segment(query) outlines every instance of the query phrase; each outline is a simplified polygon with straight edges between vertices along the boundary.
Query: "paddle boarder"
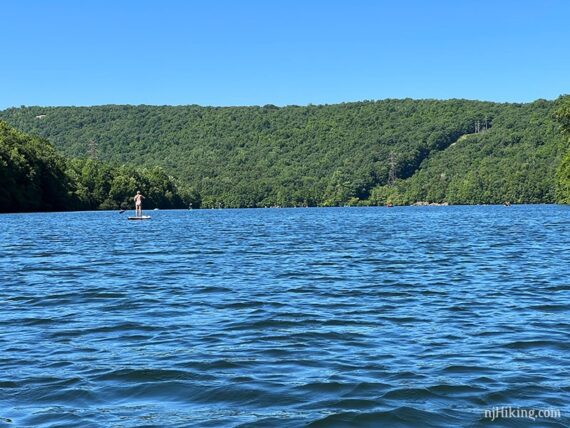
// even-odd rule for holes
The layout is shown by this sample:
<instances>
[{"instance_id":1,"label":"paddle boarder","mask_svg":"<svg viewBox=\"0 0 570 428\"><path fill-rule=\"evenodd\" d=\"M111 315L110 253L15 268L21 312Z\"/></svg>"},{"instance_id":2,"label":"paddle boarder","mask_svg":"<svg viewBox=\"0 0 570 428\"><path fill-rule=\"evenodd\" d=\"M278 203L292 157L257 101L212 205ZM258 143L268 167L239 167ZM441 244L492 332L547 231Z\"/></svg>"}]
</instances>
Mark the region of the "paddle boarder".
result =
<instances>
[{"instance_id":1,"label":"paddle boarder","mask_svg":"<svg viewBox=\"0 0 570 428\"><path fill-rule=\"evenodd\" d=\"M142 201L144 198L140 191L137 191L137 193L134 197L136 214L138 217L142 216Z\"/></svg>"}]
</instances>

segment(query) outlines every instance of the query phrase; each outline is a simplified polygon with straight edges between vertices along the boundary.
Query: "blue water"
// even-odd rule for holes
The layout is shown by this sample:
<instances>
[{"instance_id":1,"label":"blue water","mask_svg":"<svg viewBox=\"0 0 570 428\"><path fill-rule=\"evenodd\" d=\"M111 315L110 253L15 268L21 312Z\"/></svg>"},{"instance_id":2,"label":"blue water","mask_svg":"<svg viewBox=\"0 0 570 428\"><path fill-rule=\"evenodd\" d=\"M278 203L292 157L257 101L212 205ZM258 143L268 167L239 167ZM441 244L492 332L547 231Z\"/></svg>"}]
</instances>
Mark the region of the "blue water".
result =
<instances>
[{"instance_id":1,"label":"blue water","mask_svg":"<svg viewBox=\"0 0 570 428\"><path fill-rule=\"evenodd\" d=\"M116 212L95 212L0 215L0 427L252 426L486 426L485 409L501 406L559 410L562 418L538 419L535 426L569 426L570 417L570 206L489 206L481 207L438 207L153 211L151 221L131 222ZM529 420L502 419L500 425L521 426Z\"/></svg>"}]
</instances>

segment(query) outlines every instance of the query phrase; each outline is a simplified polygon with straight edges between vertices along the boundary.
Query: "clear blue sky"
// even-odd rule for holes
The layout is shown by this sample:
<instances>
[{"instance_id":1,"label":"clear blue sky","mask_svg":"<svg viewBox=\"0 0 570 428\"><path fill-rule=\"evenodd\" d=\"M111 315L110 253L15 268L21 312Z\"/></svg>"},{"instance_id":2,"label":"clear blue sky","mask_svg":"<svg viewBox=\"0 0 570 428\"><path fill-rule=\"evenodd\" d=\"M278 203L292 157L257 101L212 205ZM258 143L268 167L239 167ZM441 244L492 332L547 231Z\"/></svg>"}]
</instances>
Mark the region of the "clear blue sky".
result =
<instances>
[{"instance_id":1,"label":"clear blue sky","mask_svg":"<svg viewBox=\"0 0 570 428\"><path fill-rule=\"evenodd\" d=\"M540 98L553 99L570 91L570 0L343 0L199 0L193 1L155 0L19 0L3 2L0 9L2 50L0 64L0 108L25 105L167 104L240 105L331 103L369 99L400 98L456 98L524 102Z\"/></svg>"}]
</instances>

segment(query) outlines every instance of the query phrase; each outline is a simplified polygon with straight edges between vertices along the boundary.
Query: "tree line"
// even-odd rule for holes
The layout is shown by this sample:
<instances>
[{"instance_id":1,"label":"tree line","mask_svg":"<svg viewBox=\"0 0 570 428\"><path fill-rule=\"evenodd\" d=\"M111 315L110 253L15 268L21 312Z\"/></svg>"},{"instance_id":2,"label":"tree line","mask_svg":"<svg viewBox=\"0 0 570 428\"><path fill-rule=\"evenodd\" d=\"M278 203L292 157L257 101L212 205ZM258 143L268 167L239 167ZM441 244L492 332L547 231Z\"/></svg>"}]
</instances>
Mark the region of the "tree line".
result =
<instances>
[{"instance_id":1,"label":"tree line","mask_svg":"<svg viewBox=\"0 0 570 428\"><path fill-rule=\"evenodd\" d=\"M53 211L108 209L125 209L133 206L132 198L138 189L145 195L145 208L183 208L192 202L199 206L199 201L194 194L181 186L160 167L145 168L139 169L128 165L115 166L90 159L67 159L57 153L51 144L42 138L29 136L10 127L4 122L0 121L0 212Z\"/></svg>"},{"instance_id":2,"label":"tree line","mask_svg":"<svg viewBox=\"0 0 570 428\"><path fill-rule=\"evenodd\" d=\"M120 207L129 191L133 189L132 179L140 186L148 186L138 173L159 181L156 171L175 176L176 192L182 200L167 198L167 206L181 206L191 202L206 207L317 206L407 204L421 201L464 204L513 202L524 203L553 202L560 199L558 168L567 150L566 139L560 135L556 112L564 102L562 98L555 101L540 100L523 104L454 100L395 100L369 101L331 105L234 107L166 106L22 107L0 111L0 118L21 130L47 139L65 156L83 160L67 161L66 172L72 182L82 181L74 193L91 208ZM100 177L97 185L89 181L88 177ZM173 193L163 184L160 191ZM101 172L109 167L113 173Z\"/></svg>"},{"instance_id":3,"label":"tree line","mask_svg":"<svg viewBox=\"0 0 570 428\"><path fill-rule=\"evenodd\" d=\"M560 125L561 132L568 144L568 148L560 163L556 173L557 183L557 201L566 204L570 204L570 96L564 96L559 101L559 106L556 111L555 116Z\"/></svg>"}]
</instances>

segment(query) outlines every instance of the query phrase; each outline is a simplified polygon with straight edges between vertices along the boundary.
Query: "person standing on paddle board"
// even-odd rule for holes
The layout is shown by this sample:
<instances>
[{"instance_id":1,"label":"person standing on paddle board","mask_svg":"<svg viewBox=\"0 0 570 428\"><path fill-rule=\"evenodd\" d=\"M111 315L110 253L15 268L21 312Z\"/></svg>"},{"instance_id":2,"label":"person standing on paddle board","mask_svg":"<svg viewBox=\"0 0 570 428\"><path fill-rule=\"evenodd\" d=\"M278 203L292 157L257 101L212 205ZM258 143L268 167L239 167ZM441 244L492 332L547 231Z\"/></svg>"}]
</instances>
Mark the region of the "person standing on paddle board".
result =
<instances>
[{"instance_id":1,"label":"person standing on paddle board","mask_svg":"<svg viewBox=\"0 0 570 428\"><path fill-rule=\"evenodd\" d=\"M144 198L140 191L137 191L137 193L134 197L135 204L136 216L142 216L142 201Z\"/></svg>"}]
</instances>

